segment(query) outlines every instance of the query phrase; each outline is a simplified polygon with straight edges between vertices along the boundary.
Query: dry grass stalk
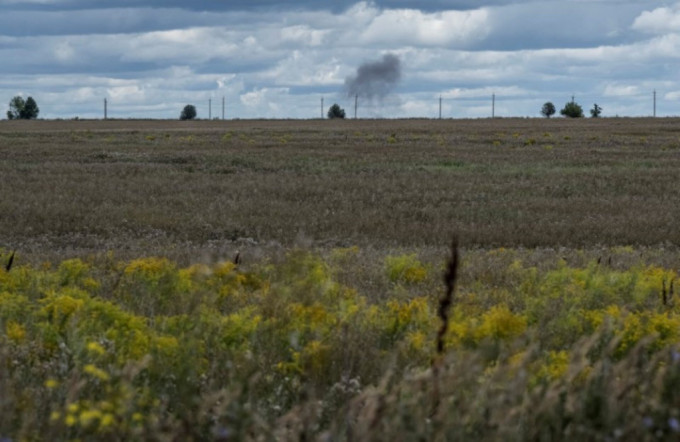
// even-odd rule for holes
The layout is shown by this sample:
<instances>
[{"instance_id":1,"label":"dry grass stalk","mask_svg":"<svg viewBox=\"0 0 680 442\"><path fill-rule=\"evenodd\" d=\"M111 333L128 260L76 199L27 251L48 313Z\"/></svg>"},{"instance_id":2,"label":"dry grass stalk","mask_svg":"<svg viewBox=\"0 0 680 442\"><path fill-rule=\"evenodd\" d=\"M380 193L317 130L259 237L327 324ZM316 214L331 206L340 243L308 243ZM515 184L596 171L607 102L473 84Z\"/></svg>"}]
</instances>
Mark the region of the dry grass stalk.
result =
<instances>
[{"instance_id":1,"label":"dry grass stalk","mask_svg":"<svg viewBox=\"0 0 680 442\"><path fill-rule=\"evenodd\" d=\"M14 259L15 255L15 251L13 251L6 265L5 269L8 273L10 271L13 264Z\"/></svg>"},{"instance_id":2,"label":"dry grass stalk","mask_svg":"<svg viewBox=\"0 0 680 442\"><path fill-rule=\"evenodd\" d=\"M448 319L449 309L453 301L453 297L459 260L458 243L458 239L454 238L451 247L451 256L447 265L446 272L444 276L444 280L446 287L446 291L444 296L440 300L438 312L438 317L441 319L442 323L437 335L437 355L442 356L444 349L444 338L448 328Z\"/></svg>"},{"instance_id":3,"label":"dry grass stalk","mask_svg":"<svg viewBox=\"0 0 680 442\"><path fill-rule=\"evenodd\" d=\"M451 247L451 256L448 262L444 276L444 280L446 288L444 296L440 299L438 311L438 316L442 323L437 335L436 344L436 355L433 361L432 368L433 384L433 403L432 416L436 414L439 407L440 399L439 378L439 374L444 352L444 342L445 336L448 330L449 314L449 310L453 300L459 260L458 243L458 239L454 237Z\"/></svg>"}]
</instances>

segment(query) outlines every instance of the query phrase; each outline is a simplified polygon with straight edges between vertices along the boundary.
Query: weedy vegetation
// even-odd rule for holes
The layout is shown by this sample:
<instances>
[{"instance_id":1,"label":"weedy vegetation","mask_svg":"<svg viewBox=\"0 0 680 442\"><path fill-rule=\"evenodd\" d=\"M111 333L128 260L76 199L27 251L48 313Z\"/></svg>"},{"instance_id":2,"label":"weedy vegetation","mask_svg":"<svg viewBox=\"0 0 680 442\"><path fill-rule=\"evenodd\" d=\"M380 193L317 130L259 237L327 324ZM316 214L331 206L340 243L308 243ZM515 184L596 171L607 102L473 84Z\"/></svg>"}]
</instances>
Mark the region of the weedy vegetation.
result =
<instances>
[{"instance_id":1,"label":"weedy vegetation","mask_svg":"<svg viewBox=\"0 0 680 442\"><path fill-rule=\"evenodd\" d=\"M509 120L466 121L104 121L2 121L0 127L0 436L3 440L518 440L677 440L680 435L680 323L678 230L679 208L680 125L675 119Z\"/></svg>"}]
</instances>

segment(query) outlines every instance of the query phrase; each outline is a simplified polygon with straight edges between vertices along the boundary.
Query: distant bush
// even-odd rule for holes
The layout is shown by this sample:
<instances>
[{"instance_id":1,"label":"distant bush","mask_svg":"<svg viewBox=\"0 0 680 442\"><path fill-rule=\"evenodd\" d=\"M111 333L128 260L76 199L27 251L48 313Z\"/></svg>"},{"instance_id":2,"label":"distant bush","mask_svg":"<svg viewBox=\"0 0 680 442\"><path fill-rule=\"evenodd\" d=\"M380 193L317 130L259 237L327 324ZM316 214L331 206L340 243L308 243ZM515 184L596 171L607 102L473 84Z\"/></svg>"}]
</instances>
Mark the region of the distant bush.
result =
<instances>
[{"instance_id":1,"label":"distant bush","mask_svg":"<svg viewBox=\"0 0 680 442\"><path fill-rule=\"evenodd\" d=\"M329 119L333 119L337 118L344 119L346 115L345 110L341 108L338 104L333 104L329 109L327 115Z\"/></svg>"},{"instance_id":2,"label":"distant bush","mask_svg":"<svg viewBox=\"0 0 680 442\"><path fill-rule=\"evenodd\" d=\"M541 114L547 118L549 118L556 113L556 109L553 103L551 102L547 102L542 106L541 113Z\"/></svg>"},{"instance_id":3,"label":"distant bush","mask_svg":"<svg viewBox=\"0 0 680 442\"><path fill-rule=\"evenodd\" d=\"M602 112L602 109L596 102L590 112L592 118L599 118Z\"/></svg>"},{"instance_id":4,"label":"distant bush","mask_svg":"<svg viewBox=\"0 0 680 442\"><path fill-rule=\"evenodd\" d=\"M563 116L571 118L581 118L584 116L582 107L572 100L571 102L568 102L560 112Z\"/></svg>"},{"instance_id":5,"label":"distant bush","mask_svg":"<svg viewBox=\"0 0 680 442\"><path fill-rule=\"evenodd\" d=\"M185 106L180 115L180 120L190 120L194 119L197 115L197 113L196 109L194 105L189 104Z\"/></svg>"}]
</instances>

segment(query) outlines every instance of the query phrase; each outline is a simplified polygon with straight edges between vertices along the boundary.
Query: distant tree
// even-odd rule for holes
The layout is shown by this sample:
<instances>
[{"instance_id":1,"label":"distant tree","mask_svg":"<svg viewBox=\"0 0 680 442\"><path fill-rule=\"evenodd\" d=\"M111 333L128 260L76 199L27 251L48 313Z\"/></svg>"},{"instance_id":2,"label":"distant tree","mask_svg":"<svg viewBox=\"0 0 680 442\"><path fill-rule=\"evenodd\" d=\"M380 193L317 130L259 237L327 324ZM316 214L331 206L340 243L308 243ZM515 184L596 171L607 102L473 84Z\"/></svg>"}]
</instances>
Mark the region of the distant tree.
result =
<instances>
[{"instance_id":1,"label":"distant tree","mask_svg":"<svg viewBox=\"0 0 680 442\"><path fill-rule=\"evenodd\" d=\"M188 104L183 109L180 115L180 120L191 120L197 117L197 113L196 109L194 105Z\"/></svg>"},{"instance_id":2,"label":"distant tree","mask_svg":"<svg viewBox=\"0 0 680 442\"><path fill-rule=\"evenodd\" d=\"M11 99L9 105L9 109L7 112L7 118L11 120L17 119L21 119L21 113L25 105L25 100L20 96L16 96Z\"/></svg>"},{"instance_id":3,"label":"distant tree","mask_svg":"<svg viewBox=\"0 0 680 442\"><path fill-rule=\"evenodd\" d=\"M38 117L39 109L35 100L31 97L29 97L25 100L20 96L14 96L9 104L9 109L7 113L7 118L11 120L18 119L34 119Z\"/></svg>"},{"instance_id":4,"label":"distant tree","mask_svg":"<svg viewBox=\"0 0 680 442\"><path fill-rule=\"evenodd\" d=\"M26 101L22 112L21 113L21 117L25 119L37 119L39 112L39 108L36 101L31 97L29 96Z\"/></svg>"},{"instance_id":5,"label":"distant tree","mask_svg":"<svg viewBox=\"0 0 680 442\"><path fill-rule=\"evenodd\" d=\"M542 106L541 113L541 114L547 118L549 118L556 113L556 109L553 103L551 102L547 102Z\"/></svg>"},{"instance_id":6,"label":"distant tree","mask_svg":"<svg viewBox=\"0 0 680 442\"><path fill-rule=\"evenodd\" d=\"M599 118L602 112L602 108L595 103L593 107L590 111L590 113L592 118Z\"/></svg>"},{"instance_id":7,"label":"distant tree","mask_svg":"<svg viewBox=\"0 0 680 442\"><path fill-rule=\"evenodd\" d=\"M344 119L346 115L345 110L341 108L338 104L333 104L329 109L327 115L329 119L340 118L340 119Z\"/></svg>"},{"instance_id":8,"label":"distant tree","mask_svg":"<svg viewBox=\"0 0 680 442\"><path fill-rule=\"evenodd\" d=\"M564 108L560 111L561 115L571 118L581 118L584 116L582 107L573 101L572 101L565 104Z\"/></svg>"}]
</instances>

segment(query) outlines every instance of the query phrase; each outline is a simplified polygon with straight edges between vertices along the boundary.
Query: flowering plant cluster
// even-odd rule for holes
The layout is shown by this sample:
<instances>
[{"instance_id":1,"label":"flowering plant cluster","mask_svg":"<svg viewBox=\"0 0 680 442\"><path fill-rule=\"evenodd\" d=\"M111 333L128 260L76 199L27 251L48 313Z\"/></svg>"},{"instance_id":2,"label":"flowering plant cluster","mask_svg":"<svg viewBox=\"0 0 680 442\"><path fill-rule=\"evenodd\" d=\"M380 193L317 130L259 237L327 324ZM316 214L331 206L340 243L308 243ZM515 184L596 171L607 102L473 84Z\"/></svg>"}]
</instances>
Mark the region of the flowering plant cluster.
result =
<instances>
[{"instance_id":1,"label":"flowering plant cluster","mask_svg":"<svg viewBox=\"0 0 680 442\"><path fill-rule=\"evenodd\" d=\"M448 440L504 433L522 439L549 433L576 437L593 430L604 438L621 434L680 436L678 393L680 385L680 306L673 289L678 274L672 269L641 265L619 270L594 262L579 268L561 262L545 270L525 263L504 249L487 252L489 261L501 256L509 262L492 279L462 277L453 302L442 369L431 370L435 354L435 336L439 326L437 281L441 272L410 254L384 257L382 279L388 293L380 297L361 293L354 284L339 282L343 268L359 250L342 249L325 256L305 251L291 251L284 260L241 266L228 261L182 268L166 258L150 257L121 263L111 256L87 261L76 259L39 267L21 266L0 273L0 392L0 436L12 439L161 439L169 435L186 439L246 439L268 434L282 439L329 434L382 434L444 437Z\"/></svg>"}]
</instances>

